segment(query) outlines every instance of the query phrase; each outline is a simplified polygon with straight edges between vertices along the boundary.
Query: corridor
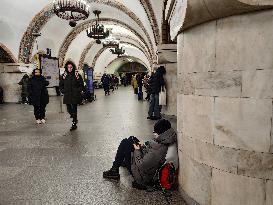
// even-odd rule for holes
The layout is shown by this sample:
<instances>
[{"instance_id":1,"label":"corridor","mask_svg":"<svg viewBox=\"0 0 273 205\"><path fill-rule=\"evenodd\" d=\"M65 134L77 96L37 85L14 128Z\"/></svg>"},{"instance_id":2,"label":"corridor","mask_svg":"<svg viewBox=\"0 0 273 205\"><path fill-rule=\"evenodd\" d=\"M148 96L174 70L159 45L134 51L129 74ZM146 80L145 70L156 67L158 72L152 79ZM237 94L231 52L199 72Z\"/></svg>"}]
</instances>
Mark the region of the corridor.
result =
<instances>
[{"instance_id":1,"label":"corridor","mask_svg":"<svg viewBox=\"0 0 273 205\"><path fill-rule=\"evenodd\" d=\"M153 122L146 120L147 114L147 102L138 102L131 88L121 88L109 96L105 97L102 90L97 91L97 100L93 103L84 105L79 108L79 129L73 132L69 131L71 123L66 111L60 114L60 99L56 97L51 97L47 110L47 122L44 126L35 124L32 106L15 104L0 105L0 205L51 204L55 205L82 204L106 205L131 204L167 204L161 192L148 193L131 188L131 179L126 170L121 168L121 181L117 183L102 179L102 172L111 167L115 152L121 139L133 135L143 140L152 139ZM178 192L174 192L170 204L184 204ZM176 122L172 120L174 127Z\"/></svg>"}]
</instances>

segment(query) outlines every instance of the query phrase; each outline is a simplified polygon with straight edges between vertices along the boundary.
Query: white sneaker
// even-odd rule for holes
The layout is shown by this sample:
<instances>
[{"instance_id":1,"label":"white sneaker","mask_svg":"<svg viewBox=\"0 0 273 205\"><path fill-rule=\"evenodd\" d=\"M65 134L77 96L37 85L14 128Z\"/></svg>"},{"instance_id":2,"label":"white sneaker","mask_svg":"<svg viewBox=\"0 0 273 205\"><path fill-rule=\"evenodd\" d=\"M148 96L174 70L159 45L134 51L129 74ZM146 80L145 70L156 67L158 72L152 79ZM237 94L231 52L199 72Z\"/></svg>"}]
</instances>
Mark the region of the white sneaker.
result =
<instances>
[{"instance_id":1,"label":"white sneaker","mask_svg":"<svg viewBox=\"0 0 273 205\"><path fill-rule=\"evenodd\" d=\"M41 124L42 123L41 120L36 120L37 125L38 124Z\"/></svg>"},{"instance_id":2,"label":"white sneaker","mask_svg":"<svg viewBox=\"0 0 273 205\"><path fill-rule=\"evenodd\" d=\"M44 124L47 122L45 121L47 120L43 119L40 121Z\"/></svg>"}]
</instances>

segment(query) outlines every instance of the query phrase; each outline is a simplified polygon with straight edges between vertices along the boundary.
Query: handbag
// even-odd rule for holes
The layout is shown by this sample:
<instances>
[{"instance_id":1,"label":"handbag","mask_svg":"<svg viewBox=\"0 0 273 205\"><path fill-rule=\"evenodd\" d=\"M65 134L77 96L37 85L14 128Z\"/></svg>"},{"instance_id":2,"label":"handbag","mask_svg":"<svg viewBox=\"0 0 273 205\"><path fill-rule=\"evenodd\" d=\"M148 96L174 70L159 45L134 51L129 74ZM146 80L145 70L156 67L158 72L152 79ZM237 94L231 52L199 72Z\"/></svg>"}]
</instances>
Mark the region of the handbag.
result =
<instances>
[{"instance_id":1,"label":"handbag","mask_svg":"<svg viewBox=\"0 0 273 205\"><path fill-rule=\"evenodd\" d=\"M167 104L167 94L165 89L163 92L162 90L159 94L159 105L161 105L166 106Z\"/></svg>"}]
</instances>

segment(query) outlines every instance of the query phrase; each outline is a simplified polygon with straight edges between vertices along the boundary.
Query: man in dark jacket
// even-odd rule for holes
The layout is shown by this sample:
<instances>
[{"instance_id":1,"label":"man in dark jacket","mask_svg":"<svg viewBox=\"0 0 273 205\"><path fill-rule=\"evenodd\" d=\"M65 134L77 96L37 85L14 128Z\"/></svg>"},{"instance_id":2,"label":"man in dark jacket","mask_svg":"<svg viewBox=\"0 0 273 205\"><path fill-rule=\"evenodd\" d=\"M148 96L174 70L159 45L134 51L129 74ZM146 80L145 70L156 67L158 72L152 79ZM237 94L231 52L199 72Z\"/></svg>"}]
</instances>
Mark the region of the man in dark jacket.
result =
<instances>
[{"instance_id":1,"label":"man in dark jacket","mask_svg":"<svg viewBox=\"0 0 273 205\"><path fill-rule=\"evenodd\" d=\"M105 97L107 95L110 95L110 77L105 73L104 73L101 79L101 83L102 82L105 93Z\"/></svg>"},{"instance_id":2,"label":"man in dark jacket","mask_svg":"<svg viewBox=\"0 0 273 205\"><path fill-rule=\"evenodd\" d=\"M77 125L78 121L77 116L77 105L81 103L82 101L82 97L81 93L84 89L84 85L82 77L76 72L76 70L75 66L71 63L67 63L65 67L65 71L66 71L63 75L60 81L60 90L64 95L63 103L66 104L68 113L69 113L71 118L72 118L72 124L71 131L77 129Z\"/></svg>"},{"instance_id":3,"label":"man in dark jacket","mask_svg":"<svg viewBox=\"0 0 273 205\"><path fill-rule=\"evenodd\" d=\"M155 124L154 129L155 139L141 144L137 138L133 137L126 139L122 140L117 151L115 159L112 168L108 171L103 172L103 177L109 179L120 180L119 167L125 164L129 171L132 175L134 179L133 186L135 188L144 189L148 186L153 184L153 180L156 172L161 166L165 161L166 155L168 150L168 146L173 144L177 142L177 137L176 133L172 127L171 129L171 124L168 120L162 119Z\"/></svg>"},{"instance_id":4,"label":"man in dark jacket","mask_svg":"<svg viewBox=\"0 0 273 205\"><path fill-rule=\"evenodd\" d=\"M28 84L28 88L29 98L30 104L34 106L34 113L36 120L37 124L45 123L45 115L46 109L45 111L46 106L49 102L49 97L47 87L50 84L48 83L50 82L46 81L45 77L40 74L42 74L42 70L38 69L34 69L33 74L33 75L30 79Z\"/></svg>"},{"instance_id":5,"label":"man in dark jacket","mask_svg":"<svg viewBox=\"0 0 273 205\"><path fill-rule=\"evenodd\" d=\"M23 105L24 104L28 103L28 99L27 101L28 95L28 85L29 77L26 73L18 84L22 86L21 95Z\"/></svg>"},{"instance_id":6,"label":"man in dark jacket","mask_svg":"<svg viewBox=\"0 0 273 205\"><path fill-rule=\"evenodd\" d=\"M166 70L164 66L161 66L156 70L155 74L152 75L149 82L150 90L149 89L150 95L150 104L149 108L148 115L147 119L156 120L161 119L160 109L159 102L159 93L164 90L165 83L164 78L165 73L166 75Z\"/></svg>"}]
</instances>

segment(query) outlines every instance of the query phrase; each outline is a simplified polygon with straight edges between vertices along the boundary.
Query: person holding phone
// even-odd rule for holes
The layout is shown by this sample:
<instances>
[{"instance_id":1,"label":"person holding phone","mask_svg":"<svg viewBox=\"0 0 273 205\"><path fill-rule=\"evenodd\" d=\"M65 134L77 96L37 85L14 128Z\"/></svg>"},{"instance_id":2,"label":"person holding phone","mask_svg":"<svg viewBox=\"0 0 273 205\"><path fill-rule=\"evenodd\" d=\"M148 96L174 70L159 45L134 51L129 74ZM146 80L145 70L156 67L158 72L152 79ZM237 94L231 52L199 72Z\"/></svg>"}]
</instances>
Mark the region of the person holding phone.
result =
<instances>
[{"instance_id":1,"label":"person holding phone","mask_svg":"<svg viewBox=\"0 0 273 205\"><path fill-rule=\"evenodd\" d=\"M142 143L135 137L132 136L128 138L122 140L119 146L117 151L116 156L111 169L107 171L103 172L103 178L116 180L120 180L119 167L123 166L127 167L128 170L134 179L132 186L138 189L146 189L146 187L153 184L153 178L156 172L165 161L166 153L167 155L168 146L173 144L177 142L177 136L175 130L171 127L171 123L165 119L160 119L154 126L154 133L155 137L153 140Z\"/></svg>"},{"instance_id":2,"label":"person holding phone","mask_svg":"<svg viewBox=\"0 0 273 205\"><path fill-rule=\"evenodd\" d=\"M83 80L80 74L76 71L76 66L69 62L65 65L65 72L61 78L60 83L60 90L64 95L63 103L66 104L68 113L70 114L70 118L72 118L72 125L70 129L70 131L76 130L78 121L77 114L77 105L81 103L82 103L82 97L81 93L84 89L84 85Z\"/></svg>"},{"instance_id":3,"label":"person holding phone","mask_svg":"<svg viewBox=\"0 0 273 205\"><path fill-rule=\"evenodd\" d=\"M49 83L42 74L42 70L40 69L34 69L31 77L28 83L28 87L29 99L31 105L33 105L34 109L34 114L36 121L37 124L42 124L46 123L45 116L46 110L46 106L49 102L49 97L47 87Z\"/></svg>"}]
</instances>

